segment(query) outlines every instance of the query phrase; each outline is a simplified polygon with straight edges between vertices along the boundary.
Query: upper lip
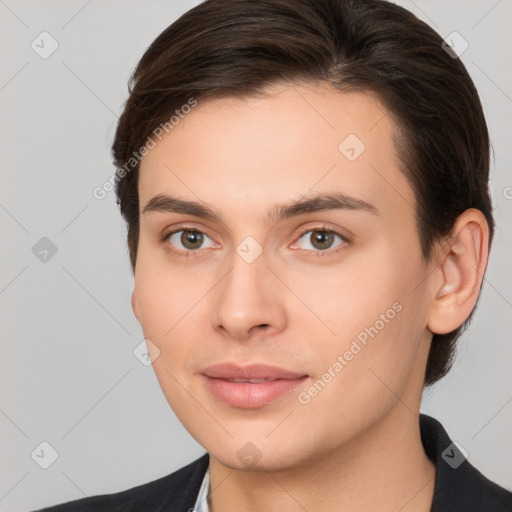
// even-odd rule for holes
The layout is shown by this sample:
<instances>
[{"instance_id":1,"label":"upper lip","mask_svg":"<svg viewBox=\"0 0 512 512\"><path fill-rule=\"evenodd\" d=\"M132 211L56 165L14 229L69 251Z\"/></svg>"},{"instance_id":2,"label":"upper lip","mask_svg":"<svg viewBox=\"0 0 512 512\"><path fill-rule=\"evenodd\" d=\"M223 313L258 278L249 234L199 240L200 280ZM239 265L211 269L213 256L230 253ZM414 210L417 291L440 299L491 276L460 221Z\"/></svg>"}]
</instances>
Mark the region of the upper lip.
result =
<instances>
[{"instance_id":1,"label":"upper lip","mask_svg":"<svg viewBox=\"0 0 512 512\"><path fill-rule=\"evenodd\" d=\"M207 367L202 373L210 378L227 379L258 379L271 380L286 379L290 380L308 376L305 374L288 370L280 367L262 364L253 364L245 366L239 366L233 363L222 363Z\"/></svg>"}]
</instances>

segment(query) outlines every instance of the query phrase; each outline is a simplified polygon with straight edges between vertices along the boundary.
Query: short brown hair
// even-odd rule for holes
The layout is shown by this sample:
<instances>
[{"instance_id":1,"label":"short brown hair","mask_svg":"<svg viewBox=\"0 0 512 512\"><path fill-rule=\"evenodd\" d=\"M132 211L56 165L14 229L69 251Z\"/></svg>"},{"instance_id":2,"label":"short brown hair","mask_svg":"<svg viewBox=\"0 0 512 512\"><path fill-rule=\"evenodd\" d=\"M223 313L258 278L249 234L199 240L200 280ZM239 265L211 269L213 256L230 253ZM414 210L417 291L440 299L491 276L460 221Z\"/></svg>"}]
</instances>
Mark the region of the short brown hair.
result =
<instances>
[{"instance_id":1,"label":"short brown hair","mask_svg":"<svg viewBox=\"0 0 512 512\"><path fill-rule=\"evenodd\" d=\"M138 163L132 157L156 127L166 122L173 113L192 98L199 100L224 96L242 97L261 93L265 86L280 82L299 83L329 83L341 91L374 92L391 114L396 128L395 146L402 168L415 194L417 205L416 217L424 259L430 259L434 242L450 235L457 217L468 208L476 208L485 215L490 231L490 246L494 231L491 201L488 188L489 168L489 134L477 91L461 60L443 48L443 39L431 28L407 10L384 0L206 0L183 15L162 32L145 52L130 78L128 98L118 124L112 149L115 166L124 170L116 184L117 200L128 228L128 244L132 270L135 270L139 232ZM445 375L451 367L456 341L471 319L471 314L464 324L451 333L433 336L425 376L425 385L431 385Z\"/></svg>"}]
</instances>

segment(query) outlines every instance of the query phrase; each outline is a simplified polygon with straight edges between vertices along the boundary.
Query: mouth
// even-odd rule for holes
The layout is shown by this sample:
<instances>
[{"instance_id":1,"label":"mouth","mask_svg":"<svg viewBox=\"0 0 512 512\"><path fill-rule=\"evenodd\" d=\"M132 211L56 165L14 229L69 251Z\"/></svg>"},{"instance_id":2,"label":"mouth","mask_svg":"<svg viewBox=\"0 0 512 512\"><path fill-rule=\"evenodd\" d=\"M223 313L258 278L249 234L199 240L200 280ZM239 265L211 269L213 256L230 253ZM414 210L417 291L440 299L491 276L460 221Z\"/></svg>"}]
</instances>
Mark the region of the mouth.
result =
<instances>
[{"instance_id":1,"label":"mouth","mask_svg":"<svg viewBox=\"0 0 512 512\"><path fill-rule=\"evenodd\" d=\"M206 368L201 375L205 382L206 387L213 395L217 399L231 406L243 408L258 408L269 404L287 393L291 393L310 377L306 374L295 372L275 366L263 365L251 365L242 367L229 363L223 363Z\"/></svg>"},{"instance_id":2,"label":"mouth","mask_svg":"<svg viewBox=\"0 0 512 512\"><path fill-rule=\"evenodd\" d=\"M275 380L279 380L277 379L229 379L222 379L229 382L240 383L256 383L267 382Z\"/></svg>"}]
</instances>

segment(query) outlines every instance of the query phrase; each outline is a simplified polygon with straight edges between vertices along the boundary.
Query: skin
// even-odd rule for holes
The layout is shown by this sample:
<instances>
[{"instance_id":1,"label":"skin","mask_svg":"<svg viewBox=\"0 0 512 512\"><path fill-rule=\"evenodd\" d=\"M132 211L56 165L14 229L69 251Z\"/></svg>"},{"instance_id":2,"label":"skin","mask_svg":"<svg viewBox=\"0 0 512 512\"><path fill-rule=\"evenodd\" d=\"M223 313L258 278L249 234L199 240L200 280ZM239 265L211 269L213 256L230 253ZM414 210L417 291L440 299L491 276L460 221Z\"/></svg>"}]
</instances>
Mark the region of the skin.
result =
<instances>
[{"instance_id":1,"label":"skin","mask_svg":"<svg viewBox=\"0 0 512 512\"><path fill-rule=\"evenodd\" d=\"M139 180L140 236L131 306L150 344L154 369L167 401L188 431L210 453L211 511L331 511L430 511L436 470L423 451L419 433L418 416L432 332L450 332L465 320L475 305L487 259L488 232L482 213L469 209L458 220L452 238L436 245L432 262L423 261L415 219L415 197L394 153L392 118L376 97L368 93L341 93L326 85L281 84L267 88L265 96L240 99L231 97L200 102L142 161ZM307 382L268 405L255 409L243 409L222 403L206 389L200 372L219 362L266 363L309 375ZM335 210L304 214L277 222L268 220L267 213L276 206L327 192L341 192L373 204L379 214L361 210ZM350 347L353 340L397 303L402 309L305 405L298 400ZM199 218L189 214L142 210L149 200L160 193L207 204L221 214L222 222ZM337 146L350 134L355 134L367 147L355 161L349 161ZM251 264L237 254L237 246L250 235L263 251ZM205 232L202 244L184 246L183 228ZM341 233L323 247L313 236L327 227ZM248 442L259 459L250 467L239 453ZM161 238L170 231L179 233L163 242Z\"/></svg>"}]
</instances>

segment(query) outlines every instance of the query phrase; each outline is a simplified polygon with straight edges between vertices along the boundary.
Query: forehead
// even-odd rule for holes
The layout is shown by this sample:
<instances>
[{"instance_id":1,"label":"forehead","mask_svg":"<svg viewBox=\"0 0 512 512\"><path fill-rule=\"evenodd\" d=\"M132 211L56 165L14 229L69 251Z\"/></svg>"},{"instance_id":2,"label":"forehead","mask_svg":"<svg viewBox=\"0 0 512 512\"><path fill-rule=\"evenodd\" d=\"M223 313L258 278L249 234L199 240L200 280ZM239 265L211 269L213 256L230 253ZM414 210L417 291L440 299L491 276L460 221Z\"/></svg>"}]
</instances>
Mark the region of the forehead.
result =
<instances>
[{"instance_id":1,"label":"forehead","mask_svg":"<svg viewBox=\"0 0 512 512\"><path fill-rule=\"evenodd\" d=\"M251 212L258 212L263 220L273 205L285 203L308 194L338 191L375 205L379 209L393 208L395 214L404 209L411 209L414 199L408 182L400 171L393 141L394 126L391 116L375 95L368 93L342 93L327 85L307 85L288 84L268 88L263 96L242 98L228 97L201 101L172 128L141 161L139 181L139 195L141 210L156 194L167 194L214 205L216 210L235 217Z\"/></svg>"}]
</instances>

